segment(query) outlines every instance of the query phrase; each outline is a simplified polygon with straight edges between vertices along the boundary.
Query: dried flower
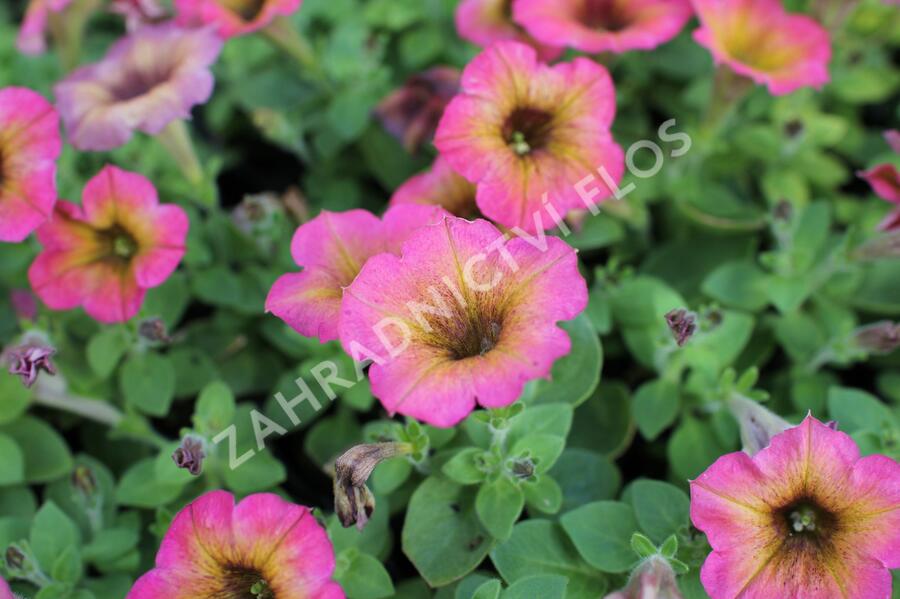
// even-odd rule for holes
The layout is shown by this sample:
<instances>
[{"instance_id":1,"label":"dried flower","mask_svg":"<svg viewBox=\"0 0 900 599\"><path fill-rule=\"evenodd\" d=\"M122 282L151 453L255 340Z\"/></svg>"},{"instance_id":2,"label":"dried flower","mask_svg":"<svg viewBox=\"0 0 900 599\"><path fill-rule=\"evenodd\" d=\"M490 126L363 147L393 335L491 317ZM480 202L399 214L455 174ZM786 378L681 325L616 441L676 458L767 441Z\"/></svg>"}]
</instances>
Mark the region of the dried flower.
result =
<instances>
[{"instance_id":1,"label":"dried flower","mask_svg":"<svg viewBox=\"0 0 900 599\"><path fill-rule=\"evenodd\" d=\"M193 436L186 436L179 447L174 452L172 458L178 468L186 469L194 476L199 476L202 472L202 468L203 460L206 456L203 447L202 441Z\"/></svg>"},{"instance_id":2,"label":"dried flower","mask_svg":"<svg viewBox=\"0 0 900 599\"><path fill-rule=\"evenodd\" d=\"M56 375L56 369L51 359L56 352L56 349L48 345L35 342L29 342L23 345L13 347L5 351L4 355L9 365L9 373L20 377L24 385L29 388L33 385L39 373L43 371L51 375Z\"/></svg>"},{"instance_id":3,"label":"dried flower","mask_svg":"<svg viewBox=\"0 0 900 599\"><path fill-rule=\"evenodd\" d=\"M140 336L149 341L154 342L168 343L172 341L170 337L165 323L161 318L153 317L142 321L139 325L138 331Z\"/></svg>"},{"instance_id":4,"label":"dried flower","mask_svg":"<svg viewBox=\"0 0 900 599\"><path fill-rule=\"evenodd\" d=\"M894 323L890 321L883 321L859 328L854 333L854 339L857 346L869 353L878 354L888 354L892 352L900 346L900 324Z\"/></svg>"},{"instance_id":5,"label":"dried flower","mask_svg":"<svg viewBox=\"0 0 900 599\"><path fill-rule=\"evenodd\" d=\"M439 66L411 76L403 86L386 97L375 109L375 113L389 133L401 141L408 152L414 153L424 144L431 141L446 106L459 90L460 71L456 68Z\"/></svg>"},{"instance_id":6,"label":"dried flower","mask_svg":"<svg viewBox=\"0 0 900 599\"><path fill-rule=\"evenodd\" d=\"M678 346L681 347L685 345L695 333L697 329L696 322L696 315L684 309L675 309L665 315L665 319L675 339Z\"/></svg>"},{"instance_id":7,"label":"dried flower","mask_svg":"<svg viewBox=\"0 0 900 599\"><path fill-rule=\"evenodd\" d=\"M793 425L767 409L755 401L739 396L734 396L728 402L728 406L739 424L742 443L744 452L752 456L769 445L772 438L795 425Z\"/></svg>"},{"instance_id":8,"label":"dried flower","mask_svg":"<svg viewBox=\"0 0 900 599\"><path fill-rule=\"evenodd\" d=\"M375 508L375 499L367 487L366 482L378 464L386 459L411 454L412 446L407 443L386 442L355 446L340 456L335 463L334 493L335 499L335 510L342 524L346 528L355 524L359 530L363 529Z\"/></svg>"}]
</instances>

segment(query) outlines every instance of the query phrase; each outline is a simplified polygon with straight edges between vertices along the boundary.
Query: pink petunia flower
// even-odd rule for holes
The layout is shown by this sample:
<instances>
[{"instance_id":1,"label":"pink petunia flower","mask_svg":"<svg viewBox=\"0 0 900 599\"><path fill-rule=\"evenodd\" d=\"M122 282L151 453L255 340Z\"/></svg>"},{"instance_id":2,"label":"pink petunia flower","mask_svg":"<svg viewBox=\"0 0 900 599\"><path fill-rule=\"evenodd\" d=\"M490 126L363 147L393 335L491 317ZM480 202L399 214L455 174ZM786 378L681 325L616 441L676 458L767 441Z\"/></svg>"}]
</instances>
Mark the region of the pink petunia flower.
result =
<instances>
[{"instance_id":1,"label":"pink petunia flower","mask_svg":"<svg viewBox=\"0 0 900 599\"><path fill-rule=\"evenodd\" d=\"M143 176L107 166L85 186L81 206L65 201L58 202L54 216L38 230L37 236L44 248L29 269L29 280L35 293L52 310L66 310L82 306L91 317L103 323L125 322L138 313L147 289L161 285L174 271L184 254L189 222L183 208L173 204L160 205L154 185Z\"/></svg>"},{"instance_id":2,"label":"pink petunia flower","mask_svg":"<svg viewBox=\"0 0 900 599\"><path fill-rule=\"evenodd\" d=\"M861 178L865 179L880 198L897 206L880 224L878 228L883 231L892 231L900 229L900 173L894 165L889 163L884 163L869 170L857 173Z\"/></svg>"},{"instance_id":3,"label":"pink petunia flower","mask_svg":"<svg viewBox=\"0 0 900 599\"><path fill-rule=\"evenodd\" d=\"M556 323L576 317L587 305L586 283L579 273L575 251L560 239L543 236L506 239L496 227L484 220L469 221L448 215L442 222L419 229L403 244L402 257L386 253L369 259L356 279L344 292L339 329L342 346L355 361L373 360L369 373L373 393L389 412L407 415L436 426L451 427L467 416L477 405L494 408L510 405L521 395L525 382L547 376L554 361L570 351L570 338Z\"/></svg>"},{"instance_id":4,"label":"pink petunia flower","mask_svg":"<svg viewBox=\"0 0 900 599\"><path fill-rule=\"evenodd\" d=\"M121 15L125 19L128 31L132 31L149 24L159 23L166 19L168 15L166 10L159 2L159 0L112 0L109 9L110 12Z\"/></svg>"},{"instance_id":5,"label":"pink petunia flower","mask_svg":"<svg viewBox=\"0 0 900 599\"><path fill-rule=\"evenodd\" d=\"M192 27L203 26L214 26L220 36L225 39L254 32L268 26L276 17L290 15L298 11L303 0L174 0L176 12L176 22L184 26Z\"/></svg>"},{"instance_id":6,"label":"pink petunia flower","mask_svg":"<svg viewBox=\"0 0 900 599\"><path fill-rule=\"evenodd\" d=\"M156 557L156 568L140 577L125 599L222 599L232 597L267 597L273 599L343 599L345 595L338 584L331 580L335 566L334 551L326 533L307 507L292 504L273 494L254 494L236 504L233 495L223 491L212 491L196 499L177 514L162 542Z\"/></svg>"},{"instance_id":7,"label":"pink petunia flower","mask_svg":"<svg viewBox=\"0 0 900 599\"><path fill-rule=\"evenodd\" d=\"M16 599L6 581L0 576L0 599Z\"/></svg>"},{"instance_id":8,"label":"pink petunia flower","mask_svg":"<svg viewBox=\"0 0 900 599\"><path fill-rule=\"evenodd\" d=\"M900 464L886 456L876 455L861 458L856 443L846 434L833 430L809 415L802 424L774 437L769 446L752 457L741 451L721 457L691 485L691 516L694 524L706 534L713 549L702 568L701 581L712 599L768 599L778 597L809 599L840 597L848 599L888 599L891 595L891 568L900 567Z\"/></svg>"},{"instance_id":9,"label":"pink petunia flower","mask_svg":"<svg viewBox=\"0 0 900 599\"><path fill-rule=\"evenodd\" d=\"M100 62L78 69L56 86L57 105L67 130L70 142L78 149L101 151L110 150L125 144L137 129L155 136L174 120L190 118L191 107L208 101L213 89L214 79L209 67L215 62L222 48L222 42L211 29L186 30L169 24L140 28L116 43Z\"/></svg>"},{"instance_id":10,"label":"pink petunia flower","mask_svg":"<svg viewBox=\"0 0 900 599\"><path fill-rule=\"evenodd\" d=\"M438 157L433 164L430 170L412 177L398 188L393 195L390 201L391 206L410 204L433 205L440 206L453 215L465 218L473 218L480 215L475 199L477 189L470 182L453 170L444 158Z\"/></svg>"},{"instance_id":11,"label":"pink petunia flower","mask_svg":"<svg viewBox=\"0 0 900 599\"><path fill-rule=\"evenodd\" d=\"M57 198L56 183L56 161L61 152L62 146L59 130L59 118L54 108L40 95L26 88L10 87L0 89L0 242L21 242L38 226L50 216Z\"/></svg>"},{"instance_id":12,"label":"pink petunia flower","mask_svg":"<svg viewBox=\"0 0 900 599\"><path fill-rule=\"evenodd\" d=\"M513 21L514 5L522 0L462 0L458 6L455 17L457 30L460 37L474 44L485 48L499 41L518 41L534 47L543 61L550 62L560 57L564 51L559 40L550 40L549 44L541 44L529 35L520 25Z\"/></svg>"},{"instance_id":13,"label":"pink petunia flower","mask_svg":"<svg viewBox=\"0 0 900 599\"><path fill-rule=\"evenodd\" d=\"M605 171L605 185L591 190L594 201L610 196L609 182L618 183L624 171L624 156L609 130L615 114L615 90L607 69L588 59L578 57L573 62L549 66L539 63L533 49L517 42L499 42L474 59L465 69L462 84L463 92L451 101L438 128L435 143L445 160L457 171L477 186L477 204L485 216L507 227L520 227L527 232L553 228L556 215L564 215L571 210L585 207L585 190L580 183L594 178L598 170ZM548 209L556 210L549 217L541 213Z\"/></svg>"},{"instance_id":14,"label":"pink petunia flower","mask_svg":"<svg viewBox=\"0 0 900 599\"><path fill-rule=\"evenodd\" d=\"M344 288L352 282L370 257L385 252L399 252L402 243L418 227L435 222L445 214L440 208L433 206L399 206L388 210L382 220L364 210L353 210L342 213L323 212L311 221L300 226L293 237L291 250L294 261L305 269L301 272L285 274L275 282L266 300L266 311L273 313L304 336L317 337L322 343L337 339L341 300Z\"/></svg>"},{"instance_id":15,"label":"pink petunia flower","mask_svg":"<svg viewBox=\"0 0 900 599\"><path fill-rule=\"evenodd\" d=\"M767 87L772 95L785 95L803 87L820 88L830 80L828 68L831 56L830 36L826 30L809 16L786 13L780 0L691 0L703 27L694 32L694 38L700 44L710 50L717 64L725 64L737 73Z\"/></svg>"},{"instance_id":16,"label":"pink petunia flower","mask_svg":"<svg viewBox=\"0 0 900 599\"><path fill-rule=\"evenodd\" d=\"M73 0L30 0L17 39L17 49L24 54L33 55L44 54L47 44L46 39L49 19L52 14L60 13L70 5Z\"/></svg>"},{"instance_id":17,"label":"pink petunia flower","mask_svg":"<svg viewBox=\"0 0 900 599\"><path fill-rule=\"evenodd\" d=\"M431 142L438 123L448 103L459 91L460 71L456 68L439 66L414 75L408 79L402 87L396 90L379 103L374 111L388 132L403 143L405 149L411 153L416 152L425 142Z\"/></svg>"},{"instance_id":18,"label":"pink petunia flower","mask_svg":"<svg viewBox=\"0 0 900 599\"><path fill-rule=\"evenodd\" d=\"M650 50L672 39L681 31L693 14L690 0L517 0L513 6L514 19L534 38L545 43L564 40L567 45L577 50L590 53L612 52L620 53L632 50Z\"/></svg>"},{"instance_id":19,"label":"pink petunia flower","mask_svg":"<svg viewBox=\"0 0 900 599\"><path fill-rule=\"evenodd\" d=\"M884 137L887 142L894 152L900 154L900 131L896 130L888 130L884 132Z\"/></svg>"}]
</instances>

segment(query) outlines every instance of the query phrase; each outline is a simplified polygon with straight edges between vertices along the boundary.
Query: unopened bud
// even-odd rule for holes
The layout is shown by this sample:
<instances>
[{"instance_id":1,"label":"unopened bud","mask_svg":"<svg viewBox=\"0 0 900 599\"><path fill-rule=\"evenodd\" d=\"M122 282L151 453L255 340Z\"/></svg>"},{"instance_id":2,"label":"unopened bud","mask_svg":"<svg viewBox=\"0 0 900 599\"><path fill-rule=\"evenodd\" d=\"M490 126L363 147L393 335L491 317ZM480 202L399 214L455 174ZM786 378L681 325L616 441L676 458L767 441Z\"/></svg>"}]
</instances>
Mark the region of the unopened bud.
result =
<instances>
[{"instance_id":1,"label":"unopened bud","mask_svg":"<svg viewBox=\"0 0 900 599\"><path fill-rule=\"evenodd\" d=\"M11 545L6 549L5 558L7 569L11 571L19 571L23 570L26 563L26 557L19 547L15 545Z\"/></svg>"},{"instance_id":2,"label":"unopened bud","mask_svg":"<svg viewBox=\"0 0 900 599\"><path fill-rule=\"evenodd\" d=\"M97 493L97 483L96 478L92 470L88 467L83 465L79 465L74 470L71 476L71 483L74 489L76 489L80 495L86 499L92 498Z\"/></svg>"},{"instance_id":3,"label":"unopened bud","mask_svg":"<svg viewBox=\"0 0 900 599\"><path fill-rule=\"evenodd\" d=\"M529 479L534 475L535 469L535 464L531 458L521 458L512 461L510 471L516 478L523 479Z\"/></svg>"},{"instance_id":4,"label":"unopened bud","mask_svg":"<svg viewBox=\"0 0 900 599\"><path fill-rule=\"evenodd\" d=\"M854 339L857 346L870 354L888 354L892 352L900 346L900 325L889 321L884 321L865 326L858 329L854 332Z\"/></svg>"},{"instance_id":5,"label":"unopened bud","mask_svg":"<svg viewBox=\"0 0 900 599\"><path fill-rule=\"evenodd\" d=\"M205 454L202 441L192 436L185 436L181 444L175 451L172 457L178 468L187 469L192 476L199 476L202 472L202 465Z\"/></svg>"},{"instance_id":6,"label":"unopened bud","mask_svg":"<svg viewBox=\"0 0 900 599\"><path fill-rule=\"evenodd\" d=\"M608 595L604 599L683 599L677 584L675 572L664 557L656 555L641 562L633 572L626 587L621 590Z\"/></svg>"},{"instance_id":7,"label":"unopened bud","mask_svg":"<svg viewBox=\"0 0 900 599\"><path fill-rule=\"evenodd\" d=\"M788 422L764 407L757 402L741 396L734 396L728 400L728 406L738 422L740 429L741 438L744 452L752 456L769 445L773 437L794 426Z\"/></svg>"},{"instance_id":8,"label":"unopened bud","mask_svg":"<svg viewBox=\"0 0 900 599\"><path fill-rule=\"evenodd\" d=\"M695 333L697 329L696 322L696 316L692 313L684 309L675 309L666 314L665 318L668 325L678 346L683 347L687 342Z\"/></svg>"},{"instance_id":9,"label":"unopened bud","mask_svg":"<svg viewBox=\"0 0 900 599\"><path fill-rule=\"evenodd\" d=\"M355 524L359 530L363 529L374 511L375 499L365 484L377 465L387 459L412 453L413 447L408 443L387 442L355 446L336 459L334 484L335 510L339 519L345 528Z\"/></svg>"}]
</instances>

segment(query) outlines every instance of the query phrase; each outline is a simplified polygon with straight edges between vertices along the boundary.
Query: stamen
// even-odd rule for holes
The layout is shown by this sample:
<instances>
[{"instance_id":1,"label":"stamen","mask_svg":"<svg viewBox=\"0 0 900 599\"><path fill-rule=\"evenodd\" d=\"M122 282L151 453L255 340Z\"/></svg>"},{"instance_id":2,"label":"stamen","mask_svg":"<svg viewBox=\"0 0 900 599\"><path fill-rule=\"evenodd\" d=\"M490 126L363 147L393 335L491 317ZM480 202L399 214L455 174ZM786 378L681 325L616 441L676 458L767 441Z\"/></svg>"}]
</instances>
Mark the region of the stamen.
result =
<instances>
[{"instance_id":1,"label":"stamen","mask_svg":"<svg viewBox=\"0 0 900 599\"><path fill-rule=\"evenodd\" d=\"M118 235L114 238L113 245L113 251L116 256L125 259L131 258L134 254L136 249L136 244L132 238L126 235Z\"/></svg>"},{"instance_id":2,"label":"stamen","mask_svg":"<svg viewBox=\"0 0 900 599\"><path fill-rule=\"evenodd\" d=\"M798 533L805 532L812 532L816 530L816 513L812 508L805 506L790 513L790 518L793 530Z\"/></svg>"},{"instance_id":3,"label":"stamen","mask_svg":"<svg viewBox=\"0 0 900 599\"><path fill-rule=\"evenodd\" d=\"M510 146L516 154L523 156L527 154L531 151L531 146L526 142L525 134L519 131L515 131L512 135L512 139L510 143Z\"/></svg>"}]
</instances>

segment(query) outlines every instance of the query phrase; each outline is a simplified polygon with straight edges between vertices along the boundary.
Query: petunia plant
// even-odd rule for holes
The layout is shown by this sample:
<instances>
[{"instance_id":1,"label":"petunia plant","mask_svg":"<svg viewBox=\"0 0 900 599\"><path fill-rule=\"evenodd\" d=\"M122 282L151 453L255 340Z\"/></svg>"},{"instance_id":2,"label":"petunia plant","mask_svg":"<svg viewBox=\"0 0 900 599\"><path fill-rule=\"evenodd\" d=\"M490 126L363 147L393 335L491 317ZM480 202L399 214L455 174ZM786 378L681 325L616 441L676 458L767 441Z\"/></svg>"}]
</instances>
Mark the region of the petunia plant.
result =
<instances>
[{"instance_id":1,"label":"petunia plant","mask_svg":"<svg viewBox=\"0 0 900 599\"><path fill-rule=\"evenodd\" d=\"M900 6L887 0L15 0L0 4L0 599L900 599L900 136L898 123Z\"/></svg>"}]
</instances>

